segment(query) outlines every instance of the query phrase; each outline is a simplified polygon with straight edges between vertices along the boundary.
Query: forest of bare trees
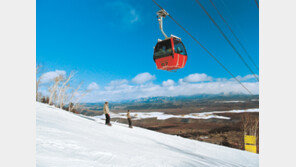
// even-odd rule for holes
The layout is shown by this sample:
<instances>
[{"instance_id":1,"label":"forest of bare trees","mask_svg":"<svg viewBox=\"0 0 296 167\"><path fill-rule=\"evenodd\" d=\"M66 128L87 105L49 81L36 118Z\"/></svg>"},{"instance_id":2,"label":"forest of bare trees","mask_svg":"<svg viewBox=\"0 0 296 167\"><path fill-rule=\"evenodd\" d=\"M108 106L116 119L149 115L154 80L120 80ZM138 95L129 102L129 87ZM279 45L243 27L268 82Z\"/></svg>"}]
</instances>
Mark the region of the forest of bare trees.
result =
<instances>
[{"instance_id":1,"label":"forest of bare trees","mask_svg":"<svg viewBox=\"0 0 296 167\"><path fill-rule=\"evenodd\" d=\"M44 73L41 73L42 66L37 66L36 71L36 101L49 104L54 106L71 112L76 112L83 109L83 105L79 103L79 100L85 96L89 91L89 90L81 90L82 82L76 86L73 84L73 80L77 75L76 76L77 73L73 71L68 74L69 75L63 74L61 74L56 76L46 83L43 82L44 77ZM48 89L46 94L42 94L40 90L41 85L44 88Z\"/></svg>"}]
</instances>

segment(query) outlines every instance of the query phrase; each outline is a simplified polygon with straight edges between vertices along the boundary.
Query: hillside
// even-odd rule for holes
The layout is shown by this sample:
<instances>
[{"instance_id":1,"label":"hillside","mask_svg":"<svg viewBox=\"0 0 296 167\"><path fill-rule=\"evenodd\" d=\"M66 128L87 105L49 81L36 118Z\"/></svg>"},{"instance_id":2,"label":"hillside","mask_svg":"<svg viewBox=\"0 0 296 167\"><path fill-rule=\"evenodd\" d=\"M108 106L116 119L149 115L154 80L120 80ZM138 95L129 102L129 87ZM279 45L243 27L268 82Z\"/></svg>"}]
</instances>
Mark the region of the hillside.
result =
<instances>
[{"instance_id":1,"label":"hillside","mask_svg":"<svg viewBox=\"0 0 296 167\"><path fill-rule=\"evenodd\" d=\"M45 104L37 103L36 113L37 135L36 139L37 167L58 166L84 167L95 166L187 166L259 166L259 156L256 154L203 142L187 139L181 137L164 134L136 127L132 129L123 124L113 123L113 127L105 126L103 120L93 120L61 110Z\"/></svg>"}]
</instances>

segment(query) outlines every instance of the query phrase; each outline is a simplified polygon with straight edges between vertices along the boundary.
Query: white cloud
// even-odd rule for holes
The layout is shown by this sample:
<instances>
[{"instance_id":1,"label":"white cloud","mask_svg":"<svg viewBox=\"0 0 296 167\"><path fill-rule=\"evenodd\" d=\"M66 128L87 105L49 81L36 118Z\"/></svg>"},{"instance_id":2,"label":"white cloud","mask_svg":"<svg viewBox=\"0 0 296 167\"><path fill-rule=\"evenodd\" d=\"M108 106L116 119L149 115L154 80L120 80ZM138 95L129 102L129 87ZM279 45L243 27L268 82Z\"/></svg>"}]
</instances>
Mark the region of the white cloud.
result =
<instances>
[{"instance_id":1,"label":"white cloud","mask_svg":"<svg viewBox=\"0 0 296 167\"><path fill-rule=\"evenodd\" d=\"M114 1L106 4L108 5L106 6L109 10L109 12L112 12L115 16L116 14L116 19L111 21L118 23L122 25L131 25L139 21L140 20L140 16L138 11L135 8L135 7L126 2L122 1Z\"/></svg>"},{"instance_id":2,"label":"white cloud","mask_svg":"<svg viewBox=\"0 0 296 167\"><path fill-rule=\"evenodd\" d=\"M93 82L89 84L87 88L87 90L98 90L99 89L99 85L97 83Z\"/></svg>"},{"instance_id":3,"label":"white cloud","mask_svg":"<svg viewBox=\"0 0 296 167\"><path fill-rule=\"evenodd\" d=\"M43 83L47 83L53 81L56 77L61 76L65 76L66 74L66 72L62 70L55 70L57 71L52 71L45 73L41 76L41 80L39 80Z\"/></svg>"},{"instance_id":4,"label":"white cloud","mask_svg":"<svg viewBox=\"0 0 296 167\"><path fill-rule=\"evenodd\" d=\"M138 21L139 19L139 15L137 14L135 9L131 9L130 12L131 17L130 22L130 23L134 23Z\"/></svg>"},{"instance_id":5,"label":"white cloud","mask_svg":"<svg viewBox=\"0 0 296 167\"><path fill-rule=\"evenodd\" d=\"M253 74L249 74L243 77L239 76L235 77L240 81L249 81L256 78L255 77ZM231 78L230 80L234 81L236 79ZM258 77L260 76L256 75L257 78L260 78Z\"/></svg>"},{"instance_id":6,"label":"white cloud","mask_svg":"<svg viewBox=\"0 0 296 167\"><path fill-rule=\"evenodd\" d=\"M246 81L251 79L255 79L255 76L252 74L250 74L245 76L240 80L242 81ZM258 77L260 76L256 75L257 78L260 78Z\"/></svg>"},{"instance_id":7,"label":"white cloud","mask_svg":"<svg viewBox=\"0 0 296 167\"><path fill-rule=\"evenodd\" d=\"M144 73L138 74L137 76L132 79L132 83L133 82L137 84L143 84L149 81L156 79L156 78L155 76L150 74L151 73L146 72Z\"/></svg>"},{"instance_id":8,"label":"white cloud","mask_svg":"<svg viewBox=\"0 0 296 167\"><path fill-rule=\"evenodd\" d=\"M115 101L135 99L140 98L160 96L175 96L186 95L191 96L189 95L204 94L248 94L245 89L240 86L237 82L228 81L226 82L217 82L195 83L187 83L179 84L167 87L158 85L151 83L140 85L133 86L131 85L126 85L123 87L115 89L111 89L97 92L97 93L91 94L86 98L90 100L94 99L104 101L104 100L111 101ZM242 83L254 94L258 94L258 88L259 86L258 82L246 82ZM92 101L95 102L97 101Z\"/></svg>"},{"instance_id":9,"label":"white cloud","mask_svg":"<svg viewBox=\"0 0 296 167\"><path fill-rule=\"evenodd\" d=\"M108 86L105 86L105 90L109 91L122 90L128 89L132 89L133 86L129 85L128 84L128 80L124 79L120 80L114 80L109 83Z\"/></svg>"},{"instance_id":10,"label":"white cloud","mask_svg":"<svg viewBox=\"0 0 296 167\"><path fill-rule=\"evenodd\" d=\"M165 87L173 86L175 83L173 80L169 79L167 81L163 81L162 85Z\"/></svg>"},{"instance_id":11,"label":"white cloud","mask_svg":"<svg viewBox=\"0 0 296 167\"><path fill-rule=\"evenodd\" d=\"M128 80L124 79L120 79L122 80L114 80L109 83L109 85L115 86L116 85L120 85L129 83L128 82Z\"/></svg>"},{"instance_id":12,"label":"white cloud","mask_svg":"<svg viewBox=\"0 0 296 167\"><path fill-rule=\"evenodd\" d=\"M155 79L155 76L148 73L143 73L138 75L133 79L133 83L131 83L126 80L118 80L112 81L106 86L104 90L96 91L89 94L83 99L88 102L106 101L115 101L135 99L140 98L160 96L176 96L185 95L210 94L248 94L248 92L238 83L229 79L223 78L214 78L210 77L212 81L206 82L185 82L183 78L179 79L177 83L170 79L164 81L160 84L155 84L152 82L147 82ZM259 83L252 81L244 81L243 84L254 94L259 94ZM199 79L199 81L203 80L204 81L210 79ZM95 101L91 100L95 99Z\"/></svg>"},{"instance_id":13,"label":"white cloud","mask_svg":"<svg viewBox=\"0 0 296 167\"><path fill-rule=\"evenodd\" d=\"M188 82L199 82L208 81L212 81L213 79L212 77L205 75L207 74L201 73L203 74L196 73L195 74L191 74L186 77L185 77L183 81Z\"/></svg>"}]
</instances>

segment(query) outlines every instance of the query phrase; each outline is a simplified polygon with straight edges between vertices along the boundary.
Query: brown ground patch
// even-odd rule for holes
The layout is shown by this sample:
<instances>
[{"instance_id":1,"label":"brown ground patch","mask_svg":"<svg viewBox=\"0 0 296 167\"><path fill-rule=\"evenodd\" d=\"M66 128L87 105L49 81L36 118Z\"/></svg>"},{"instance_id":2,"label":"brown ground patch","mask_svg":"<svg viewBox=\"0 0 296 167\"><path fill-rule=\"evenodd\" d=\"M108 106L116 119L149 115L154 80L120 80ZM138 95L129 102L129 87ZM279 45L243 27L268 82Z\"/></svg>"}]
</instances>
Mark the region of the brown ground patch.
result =
<instances>
[{"instance_id":1,"label":"brown ground patch","mask_svg":"<svg viewBox=\"0 0 296 167\"><path fill-rule=\"evenodd\" d=\"M216 114L219 115L228 117L232 118L230 120L220 119L192 119L172 118L164 120L157 120L156 118L152 118L139 120L133 120L133 125L160 132L168 134L181 136L187 138L226 146L239 149L244 149L243 135L243 131L241 127L241 117L245 114L249 114L254 116L259 117L259 113L226 113ZM118 119L114 118L113 121L117 120L119 122L127 124L127 119Z\"/></svg>"}]
</instances>

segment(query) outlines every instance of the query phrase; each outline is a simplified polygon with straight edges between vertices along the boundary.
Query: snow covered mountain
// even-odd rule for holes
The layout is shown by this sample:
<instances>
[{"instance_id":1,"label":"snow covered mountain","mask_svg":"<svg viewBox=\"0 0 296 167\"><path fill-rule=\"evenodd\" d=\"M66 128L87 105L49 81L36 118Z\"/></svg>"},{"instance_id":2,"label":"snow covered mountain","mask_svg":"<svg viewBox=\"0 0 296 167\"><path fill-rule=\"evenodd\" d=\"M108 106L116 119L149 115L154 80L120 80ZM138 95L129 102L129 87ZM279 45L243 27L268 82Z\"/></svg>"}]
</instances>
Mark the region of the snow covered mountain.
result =
<instances>
[{"instance_id":1,"label":"snow covered mountain","mask_svg":"<svg viewBox=\"0 0 296 167\"><path fill-rule=\"evenodd\" d=\"M259 158L258 154L243 151L221 146L160 133L136 127L132 129L128 128L127 125L116 123L111 127L104 125L104 121L74 114L68 112L48 105L37 102L36 115L37 130L36 141L36 151L37 167L47 167L51 166L60 167L81 167L118 166L122 167L126 166L130 167L135 166L151 167L158 166L176 166L180 167L187 166L247 166L259 166Z\"/></svg>"}]
</instances>

